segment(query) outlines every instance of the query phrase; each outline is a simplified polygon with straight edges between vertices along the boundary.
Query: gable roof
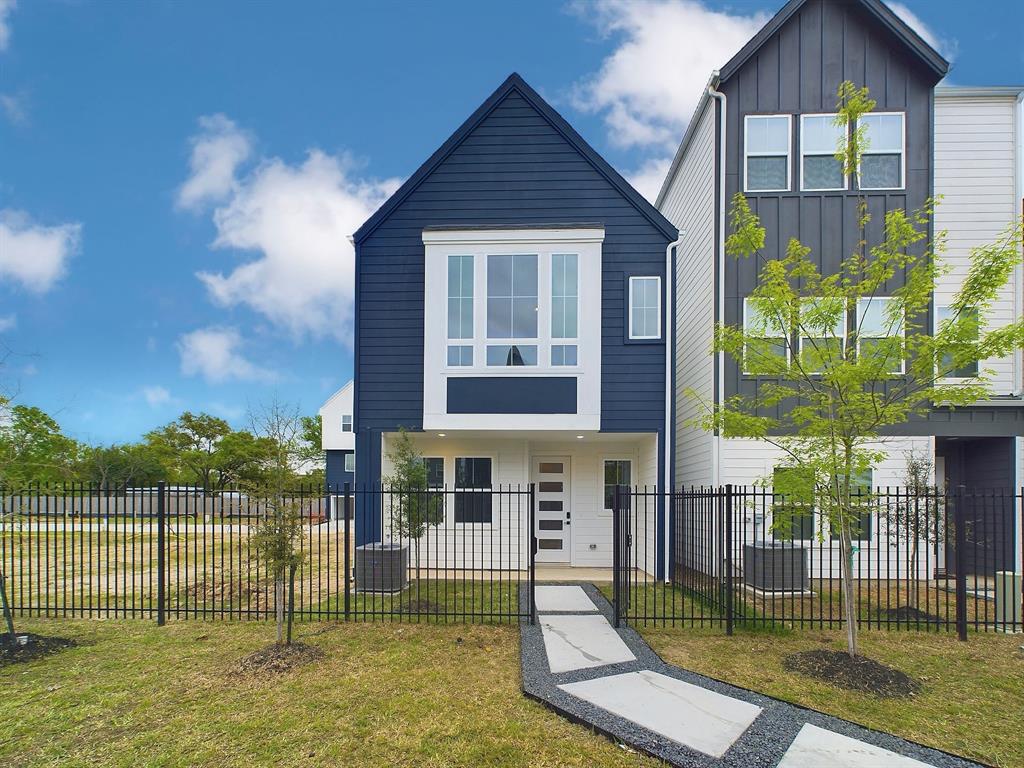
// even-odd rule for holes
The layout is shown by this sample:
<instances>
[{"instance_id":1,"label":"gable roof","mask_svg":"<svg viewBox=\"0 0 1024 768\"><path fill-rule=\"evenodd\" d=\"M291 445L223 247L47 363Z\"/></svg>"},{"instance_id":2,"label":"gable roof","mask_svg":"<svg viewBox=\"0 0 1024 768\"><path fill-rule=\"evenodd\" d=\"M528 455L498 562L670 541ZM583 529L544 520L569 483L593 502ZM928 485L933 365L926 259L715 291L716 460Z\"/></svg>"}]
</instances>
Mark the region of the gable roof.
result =
<instances>
[{"instance_id":1,"label":"gable roof","mask_svg":"<svg viewBox=\"0 0 1024 768\"><path fill-rule=\"evenodd\" d=\"M345 385L330 396L322 405L318 411L320 413L354 386L354 380L349 380Z\"/></svg>"},{"instance_id":2,"label":"gable roof","mask_svg":"<svg viewBox=\"0 0 1024 768\"><path fill-rule=\"evenodd\" d=\"M648 201L638 192L594 149L577 133L565 119L516 73L512 73L472 114L353 235L353 240L358 244L371 234L472 132L509 94L515 92L529 104L629 202L665 236L671 241L677 238L677 229Z\"/></svg>"},{"instance_id":3,"label":"gable roof","mask_svg":"<svg viewBox=\"0 0 1024 768\"><path fill-rule=\"evenodd\" d=\"M944 77L949 69L949 63L881 0L849 0L861 7L901 40L919 60L939 78ZM773 35L796 13L805 5L808 0L789 0L754 36L751 40L720 69L720 79L724 81L731 77Z\"/></svg>"}]
</instances>

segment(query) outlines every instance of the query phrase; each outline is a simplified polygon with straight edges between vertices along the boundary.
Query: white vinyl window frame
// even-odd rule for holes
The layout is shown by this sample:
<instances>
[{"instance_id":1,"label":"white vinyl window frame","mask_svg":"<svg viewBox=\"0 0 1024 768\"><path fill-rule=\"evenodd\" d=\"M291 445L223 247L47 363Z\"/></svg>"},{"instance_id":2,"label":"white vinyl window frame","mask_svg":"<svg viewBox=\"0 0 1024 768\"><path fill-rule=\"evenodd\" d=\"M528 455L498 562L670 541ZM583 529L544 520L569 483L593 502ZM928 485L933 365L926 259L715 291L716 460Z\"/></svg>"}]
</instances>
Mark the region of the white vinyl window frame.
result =
<instances>
[{"instance_id":1,"label":"white vinyl window frame","mask_svg":"<svg viewBox=\"0 0 1024 768\"><path fill-rule=\"evenodd\" d=\"M351 433L353 430L353 418L352 414L343 414L341 417L341 431L345 433Z\"/></svg>"},{"instance_id":2,"label":"white vinyl window frame","mask_svg":"<svg viewBox=\"0 0 1024 768\"><path fill-rule=\"evenodd\" d=\"M938 333L941 325L948 320L952 320L952 308L948 305L936 304L933 325L933 335ZM981 370L981 365L982 361L978 360L973 363L974 372L966 375L957 375L959 371L962 371L966 369L958 369L947 376L941 377L941 381L952 382L965 382L977 378ZM978 333L980 334L981 330L979 321Z\"/></svg>"},{"instance_id":3,"label":"white vinyl window frame","mask_svg":"<svg viewBox=\"0 0 1024 768\"><path fill-rule=\"evenodd\" d=\"M632 341L656 341L662 339L662 285L660 276L636 275L638 276L629 276L627 288L628 339ZM633 297L634 285L642 281L654 281L655 287L656 304L653 308L656 314L656 321L657 329L654 335L643 335L635 333L633 323ZM648 310L652 308L645 304L642 309Z\"/></svg>"},{"instance_id":4,"label":"white vinyl window frame","mask_svg":"<svg viewBox=\"0 0 1024 768\"><path fill-rule=\"evenodd\" d=\"M475 260L472 254L458 253L450 253L447 258L445 316L445 333L447 341L445 356L445 366L451 368L459 368L471 366L474 358L474 341L476 337L476 295L477 291L475 276L477 270ZM460 281L458 295L453 295L450 279L451 259L468 259L471 277L468 296L464 292L460 266ZM464 330L461 326L461 308L460 312L460 329L456 332L451 326L450 320L451 316L450 305L453 300L462 302L468 301L470 305L470 321L469 336L464 335ZM451 362L453 354L460 361L456 363ZM468 351L470 363L463 362Z\"/></svg>"},{"instance_id":5,"label":"white vinyl window frame","mask_svg":"<svg viewBox=\"0 0 1024 768\"><path fill-rule=\"evenodd\" d=\"M839 340L843 345L845 350L848 334L848 319L845 311L840 313L840 329L839 333L834 333L832 337L822 336L816 336L806 333L801 319L800 326L797 330L797 354L800 355L801 365L803 360L804 346L804 339L815 339L813 340L832 338ZM804 304L822 301L832 301L843 302L842 298L814 297L803 297L801 300L801 312L802 314ZM817 370L807 372L814 374L819 375L824 371Z\"/></svg>"},{"instance_id":6,"label":"white vinyl window frame","mask_svg":"<svg viewBox=\"0 0 1024 768\"><path fill-rule=\"evenodd\" d=\"M344 455L344 471L348 473L355 473L355 456L354 452L349 452Z\"/></svg>"},{"instance_id":7,"label":"white vinyl window frame","mask_svg":"<svg viewBox=\"0 0 1024 768\"><path fill-rule=\"evenodd\" d=\"M892 334L881 336L863 332L863 314L867 305L876 302L887 302L896 301L895 297L879 296L874 296L868 299L857 299L855 323L857 354L859 359L861 352L861 343L863 339L872 340L890 338ZM889 372L894 375L901 375L905 373L905 358L901 354L898 368ZM906 320L905 315L900 324L898 335L905 339L906 329ZM882 309L883 319L886 314L886 310Z\"/></svg>"},{"instance_id":8,"label":"white vinyl window frame","mask_svg":"<svg viewBox=\"0 0 1024 768\"><path fill-rule=\"evenodd\" d=\"M744 116L743 181L744 191L752 194L782 192L789 192L792 188L792 164L793 124L792 115L786 114L751 114ZM786 184L784 188L772 189L750 189L749 185L748 162L748 157L779 157L781 153L773 151L765 151L751 152L748 147L749 124L752 119L785 119L787 123L787 137L785 154L786 162Z\"/></svg>"},{"instance_id":9,"label":"white vinyl window frame","mask_svg":"<svg viewBox=\"0 0 1024 768\"><path fill-rule=\"evenodd\" d=\"M605 493L606 489L605 476L606 464L610 462L625 463L629 465L630 481L626 486L632 489L638 486L636 474L638 464L636 456L628 454L616 454L601 454L600 459L600 467L598 497L600 501L599 517L613 518L614 510L605 506Z\"/></svg>"},{"instance_id":10,"label":"white vinyl window frame","mask_svg":"<svg viewBox=\"0 0 1024 768\"><path fill-rule=\"evenodd\" d=\"M833 119L838 115L834 113L809 113L800 115L799 161L799 176L800 190L817 192L824 191L846 191L849 187L849 180L846 174L842 173L843 183L841 187L810 187L805 184L804 175L804 157L822 157L827 156L834 157L835 147L831 153L823 150L806 150L804 145L805 135L805 124L808 118L828 118ZM848 124L845 131L849 131Z\"/></svg>"},{"instance_id":11,"label":"white vinyl window frame","mask_svg":"<svg viewBox=\"0 0 1024 768\"><path fill-rule=\"evenodd\" d=\"M785 357L787 365L791 364L792 360L792 343L790 329L782 328L779 336L770 336L764 335L757 337L763 339L782 339L785 353ZM752 297L746 297L743 299L742 312L742 320L745 334L750 326L749 319L749 310L752 306ZM742 367L744 375L758 375L751 372L748 368L746 362L746 350L744 350L744 358Z\"/></svg>"},{"instance_id":12,"label":"white vinyl window frame","mask_svg":"<svg viewBox=\"0 0 1024 768\"><path fill-rule=\"evenodd\" d=\"M859 190L877 190L881 191L892 190L905 190L907 185L906 172L906 114L902 112L870 112L869 116L886 117L899 117L901 121L901 143L899 151L900 157L900 172L901 186L885 187L864 186L858 169L857 184ZM880 149L876 146L872 147L869 137L868 149L863 149L860 156L878 154L892 154L893 150L889 148Z\"/></svg>"}]
</instances>

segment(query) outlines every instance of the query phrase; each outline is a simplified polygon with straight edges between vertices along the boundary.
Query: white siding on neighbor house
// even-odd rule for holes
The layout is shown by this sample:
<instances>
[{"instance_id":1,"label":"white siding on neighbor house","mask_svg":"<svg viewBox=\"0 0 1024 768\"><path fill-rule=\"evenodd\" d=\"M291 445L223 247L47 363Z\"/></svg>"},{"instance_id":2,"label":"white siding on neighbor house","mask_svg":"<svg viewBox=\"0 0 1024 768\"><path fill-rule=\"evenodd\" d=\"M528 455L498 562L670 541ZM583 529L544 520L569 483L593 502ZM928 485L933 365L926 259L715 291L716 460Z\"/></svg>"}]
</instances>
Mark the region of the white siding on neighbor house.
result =
<instances>
[{"instance_id":1,"label":"white siding on neighbor house","mask_svg":"<svg viewBox=\"0 0 1024 768\"><path fill-rule=\"evenodd\" d=\"M327 450L354 450L354 431L342 431L342 415L353 418L354 382L349 381L346 385L333 394L319 409L322 425L322 449Z\"/></svg>"},{"instance_id":2,"label":"white siding on neighbor house","mask_svg":"<svg viewBox=\"0 0 1024 768\"><path fill-rule=\"evenodd\" d=\"M762 441L747 439L723 439L721 443L722 483L737 486L770 485L774 466L784 464L784 453L779 449ZM854 577L859 579L863 566L870 567L870 577L907 578L906 541L887 537L885 523L876 517L873 521L870 541L858 542L858 552L854 565ZM873 471L874 488L905 486L906 459L911 450L934 457L934 438L929 436L889 438L872 446L886 451L886 456ZM839 547L826 538L824 542L809 542L809 576L813 579L828 576L838 577L840 570ZM737 507L742 513L741 529L734 534L740 541L751 542L755 541L755 508ZM934 563L923 557L918 562L918 578L930 578L928 570ZM764 532L769 531L772 521L769 513L764 522ZM762 509L763 497L758 497L757 510Z\"/></svg>"},{"instance_id":3,"label":"white siding on neighbor house","mask_svg":"<svg viewBox=\"0 0 1024 768\"><path fill-rule=\"evenodd\" d=\"M994 242L1020 211L1020 190L1016 189L1021 140L1018 103L1014 96L964 96L937 91L935 101L935 194L941 198L935 212L935 231L947 230L948 245L945 259L952 271L940 279L936 289L936 306L948 305L968 272L970 249ZM1010 285L1006 286L986 317L986 327L993 328L1012 322L1021 310L1019 270ZM993 395L1010 395L1018 385L1020 360L1018 356L983 361L980 367L994 371L990 384Z\"/></svg>"},{"instance_id":4,"label":"white siding on neighbor house","mask_svg":"<svg viewBox=\"0 0 1024 768\"><path fill-rule=\"evenodd\" d=\"M444 439L433 434L417 433L412 435L418 450L424 457L439 457L445 459L445 481L450 490L454 484L455 462L456 457L488 457L492 459L492 483L494 487L518 487L528 491L534 457L570 457L570 486L569 565L583 567L612 567L612 512L604 509L604 460L628 460L632 463L634 484L655 484L657 480L657 440L655 435L624 435L621 440L529 440L516 436L466 437L450 432ZM421 562L430 567L451 568L528 567L528 548L529 509L524 497L521 509L507 496L494 496L494 521L488 525L474 524L466 525L447 520L442 525L446 533L431 533L429 546L421 552ZM390 474L388 435L382 437L382 477ZM502 551L501 562L491 562L491 542ZM448 549L427 553L437 541L450 542ZM504 507L499 515L499 497Z\"/></svg>"},{"instance_id":5,"label":"white siding on neighbor house","mask_svg":"<svg viewBox=\"0 0 1024 768\"><path fill-rule=\"evenodd\" d=\"M675 342L675 420L675 486L709 484L713 481L713 438L709 433L687 426L687 422L700 415L700 405L685 392L692 390L710 405L713 397L714 360L711 352L713 337L715 297L715 113L714 102L709 100L697 122L694 132L662 202L661 211L680 231L683 241L677 252L676 271Z\"/></svg>"}]
</instances>

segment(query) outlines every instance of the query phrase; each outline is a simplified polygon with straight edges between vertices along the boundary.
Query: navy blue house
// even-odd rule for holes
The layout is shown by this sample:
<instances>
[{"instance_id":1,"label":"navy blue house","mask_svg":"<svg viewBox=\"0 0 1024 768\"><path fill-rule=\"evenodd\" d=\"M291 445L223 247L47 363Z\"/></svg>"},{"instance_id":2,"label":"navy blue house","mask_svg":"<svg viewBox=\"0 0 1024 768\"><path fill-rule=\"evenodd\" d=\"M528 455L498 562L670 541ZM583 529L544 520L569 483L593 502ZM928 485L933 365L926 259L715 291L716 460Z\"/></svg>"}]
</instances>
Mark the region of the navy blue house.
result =
<instances>
[{"instance_id":1,"label":"navy blue house","mask_svg":"<svg viewBox=\"0 0 1024 768\"><path fill-rule=\"evenodd\" d=\"M666 348L670 348L671 287L665 283L677 230L606 162L519 75L511 75L355 234L355 477L357 485L375 487L387 478L389 442L404 427L427 459L431 483L451 487L495 488L537 482L538 561L578 566L609 566L612 562L611 490L617 485L666 485L668 416ZM380 518L369 508L356 511L357 544L381 539ZM653 553L664 540L663 510L658 509L645 529ZM491 524L491 511L473 520L445 519L444 527ZM653 572L664 567L661 556L647 568Z\"/></svg>"}]
</instances>

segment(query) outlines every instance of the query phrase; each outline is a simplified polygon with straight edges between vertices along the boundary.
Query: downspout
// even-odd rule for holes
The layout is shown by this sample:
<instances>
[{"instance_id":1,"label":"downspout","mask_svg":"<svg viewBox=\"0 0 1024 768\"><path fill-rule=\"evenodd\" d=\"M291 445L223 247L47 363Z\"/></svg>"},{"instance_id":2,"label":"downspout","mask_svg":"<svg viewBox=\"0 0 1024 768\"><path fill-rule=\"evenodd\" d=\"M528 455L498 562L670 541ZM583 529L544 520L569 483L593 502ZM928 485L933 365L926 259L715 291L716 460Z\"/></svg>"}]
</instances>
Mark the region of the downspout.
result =
<instances>
[{"instance_id":1,"label":"downspout","mask_svg":"<svg viewBox=\"0 0 1024 768\"><path fill-rule=\"evenodd\" d=\"M672 430L674 394L673 367L675 358L674 337L675 314L674 309L674 290L675 276L673 253L683 242L686 232L679 232L678 238L666 247L665 262L666 266L665 277L665 400L664 446L663 450L664 464L663 543L664 554L663 565L665 583L670 582L670 545L669 516L671 507L670 500L673 486L672 449L674 435Z\"/></svg>"},{"instance_id":2,"label":"downspout","mask_svg":"<svg viewBox=\"0 0 1024 768\"><path fill-rule=\"evenodd\" d=\"M1024 217L1024 89L1018 95L1016 104L1015 127L1014 133L1016 161L1015 184L1015 215ZM1018 263L1015 269L1014 304L1014 319L1020 318L1024 309L1022 305L1022 294L1024 294L1024 265ZM1024 351L1018 350L1015 355L1013 391L1014 396L1020 398L1024 392Z\"/></svg>"},{"instance_id":3,"label":"downspout","mask_svg":"<svg viewBox=\"0 0 1024 768\"><path fill-rule=\"evenodd\" d=\"M707 94L720 103L718 149L719 177L718 182L718 191L716 202L719 214L718 229L718 296L719 324L724 320L725 306L725 252L726 208L725 199L727 146L726 148L727 96L716 89L720 74L716 69L707 87ZM716 431L713 438L712 451L713 462L712 473L712 486L720 486L720 446L721 436ZM716 406L724 395L724 352L719 351L717 361Z\"/></svg>"}]
</instances>

